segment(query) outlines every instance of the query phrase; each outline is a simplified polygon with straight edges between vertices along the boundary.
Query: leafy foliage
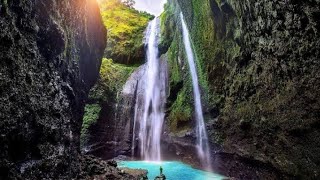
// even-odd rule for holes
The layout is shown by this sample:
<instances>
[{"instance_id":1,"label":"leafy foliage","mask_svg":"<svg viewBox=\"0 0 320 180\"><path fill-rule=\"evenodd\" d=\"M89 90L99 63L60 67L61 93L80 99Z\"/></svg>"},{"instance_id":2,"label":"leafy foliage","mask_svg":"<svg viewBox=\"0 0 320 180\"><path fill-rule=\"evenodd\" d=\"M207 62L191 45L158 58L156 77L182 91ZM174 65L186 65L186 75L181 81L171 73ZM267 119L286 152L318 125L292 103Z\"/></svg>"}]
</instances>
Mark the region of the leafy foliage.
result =
<instances>
[{"instance_id":1,"label":"leafy foliage","mask_svg":"<svg viewBox=\"0 0 320 180\"><path fill-rule=\"evenodd\" d=\"M132 2L130 1L110 0L101 2L100 8L101 6L101 14L105 25L108 31L108 34L106 54L107 58L111 58L120 63L132 64L144 61L144 52L143 43L144 31L148 24L148 22L154 17L149 14L145 12L140 12L132 8Z\"/></svg>"}]
</instances>

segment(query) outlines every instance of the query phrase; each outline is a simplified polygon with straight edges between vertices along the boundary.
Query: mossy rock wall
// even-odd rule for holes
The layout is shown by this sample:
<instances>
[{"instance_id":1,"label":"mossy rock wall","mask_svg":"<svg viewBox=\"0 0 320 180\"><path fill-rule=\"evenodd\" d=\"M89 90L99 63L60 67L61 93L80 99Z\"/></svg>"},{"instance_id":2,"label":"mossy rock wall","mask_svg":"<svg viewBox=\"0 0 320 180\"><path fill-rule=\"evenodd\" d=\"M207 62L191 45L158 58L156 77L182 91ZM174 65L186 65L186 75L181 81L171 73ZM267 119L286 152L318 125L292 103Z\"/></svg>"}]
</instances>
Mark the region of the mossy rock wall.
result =
<instances>
[{"instance_id":1,"label":"mossy rock wall","mask_svg":"<svg viewBox=\"0 0 320 180\"><path fill-rule=\"evenodd\" d=\"M319 35L319 1L289 1L285 0L259 1L252 0L243 2L230 0L223 1L209 0L169 0L163 18L162 33L166 39L163 43L164 49L168 49L170 76L169 120L171 130L176 133L187 128L192 128L192 119L193 105L191 81L185 59L181 36L181 25L179 13L182 11L190 32L193 47L196 57L205 117L208 127L208 131L213 149L222 148L218 153L234 154L249 161L260 162L267 167L273 168L273 172L301 178L314 178L319 177L320 144L319 133L320 112L319 105L320 87L319 72L320 68L319 57L320 46ZM255 177L264 176L256 173Z\"/></svg>"},{"instance_id":2,"label":"mossy rock wall","mask_svg":"<svg viewBox=\"0 0 320 180\"><path fill-rule=\"evenodd\" d=\"M137 67L135 66L131 66L115 63L110 59L103 58L100 72L100 76L96 85L91 90L89 94L89 99L85 107L85 113L83 118L83 122L81 134L81 146L83 151L87 151L99 157L106 158L112 158L115 156L113 146L107 143L114 141L118 133L117 131L119 124L120 118L124 110L123 106L127 106L126 98L122 93L123 87L129 77Z\"/></svg>"},{"instance_id":3,"label":"mossy rock wall","mask_svg":"<svg viewBox=\"0 0 320 180\"><path fill-rule=\"evenodd\" d=\"M171 127L173 131L178 128L174 127L180 122L187 125L189 129L193 126L194 122L192 122L193 116L193 104L192 81L189 72L189 67L187 63L182 37L182 30L180 16L180 12L182 12L188 25L192 41L192 45L195 51L195 56L202 98L206 115L207 114L216 114L217 107L221 101L221 95L216 92L221 92L221 82L217 83L215 82L222 81L226 72L225 67L215 58L208 59L207 57L214 57L224 53L220 51L225 51L223 47L218 47L218 43L214 29L214 23L210 9L210 5L204 1L190 2L192 1L169 1L169 3L165 5L165 12L161 15L162 25L162 39L160 46L164 52L167 52L170 66L170 83L169 112L169 122L173 123ZM239 49L236 43L231 43L232 48L236 51L231 53L237 54L237 49ZM190 121L190 123L183 123L182 121L186 122ZM211 77L215 75L216 79ZM215 64L213 69L213 64Z\"/></svg>"}]
</instances>

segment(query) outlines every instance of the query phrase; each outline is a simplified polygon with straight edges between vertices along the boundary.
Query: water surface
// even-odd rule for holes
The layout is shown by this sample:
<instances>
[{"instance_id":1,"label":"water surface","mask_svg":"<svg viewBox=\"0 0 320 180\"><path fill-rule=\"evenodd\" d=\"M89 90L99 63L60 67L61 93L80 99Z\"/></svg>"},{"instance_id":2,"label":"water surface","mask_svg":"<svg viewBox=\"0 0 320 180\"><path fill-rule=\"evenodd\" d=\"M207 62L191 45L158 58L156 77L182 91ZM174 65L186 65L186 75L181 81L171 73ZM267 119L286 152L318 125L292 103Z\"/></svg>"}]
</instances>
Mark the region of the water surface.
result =
<instances>
[{"instance_id":1,"label":"water surface","mask_svg":"<svg viewBox=\"0 0 320 180\"><path fill-rule=\"evenodd\" d=\"M225 178L221 175L204 171L192 168L191 166L180 162L174 161L159 162L137 161L122 161L118 163L119 167L125 167L139 169L144 169L148 170L148 179L152 180L157 176L159 175L160 170L159 170L161 165L163 169L163 173L167 176L167 180L221 180Z\"/></svg>"}]
</instances>

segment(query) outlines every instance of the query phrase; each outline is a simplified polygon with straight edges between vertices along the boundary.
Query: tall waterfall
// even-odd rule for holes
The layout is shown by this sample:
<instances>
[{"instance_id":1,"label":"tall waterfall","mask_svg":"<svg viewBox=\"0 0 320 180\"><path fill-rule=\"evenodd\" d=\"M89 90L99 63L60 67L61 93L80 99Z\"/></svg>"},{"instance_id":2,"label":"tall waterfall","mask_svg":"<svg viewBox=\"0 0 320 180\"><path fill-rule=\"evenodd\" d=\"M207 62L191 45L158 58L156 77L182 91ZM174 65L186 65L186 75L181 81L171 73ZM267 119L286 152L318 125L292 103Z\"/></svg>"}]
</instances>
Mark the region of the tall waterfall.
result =
<instances>
[{"instance_id":1,"label":"tall waterfall","mask_svg":"<svg viewBox=\"0 0 320 180\"><path fill-rule=\"evenodd\" d=\"M144 91L144 105L142 115L141 117L136 117L136 121L139 122L139 147L141 155L145 160L157 161L161 161L160 140L164 118L164 100L162 99L163 95L163 81L164 81L161 70L161 64L158 56L158 52L159 26L160 19L156 18L150 22L148 28L146 36L147 38L147 62L144 83L145 84Z\"/></svg>"},{"instance_id":2,"label":"tall waterfall","mask_svg":"<svg viewBox=\"0 0 320 180\"><path fill-rule=\"evenodd\" d=\"M182 24L183 34L183 39L187 56L190 71L192 79L194 97L195 115L196 120L197 124L196 130L197 138L197 148L198 154L204 166L210 170L211 168L210 163L211 159L209 146L208 143L208 137L205 126L204 121L202 108L200 91L199 88L199 84L198 79L194 57L193 51L191 45L189 33L188 29L184 20L183 14L181 13L180 15Z\"/></svg>"}]
</instances>

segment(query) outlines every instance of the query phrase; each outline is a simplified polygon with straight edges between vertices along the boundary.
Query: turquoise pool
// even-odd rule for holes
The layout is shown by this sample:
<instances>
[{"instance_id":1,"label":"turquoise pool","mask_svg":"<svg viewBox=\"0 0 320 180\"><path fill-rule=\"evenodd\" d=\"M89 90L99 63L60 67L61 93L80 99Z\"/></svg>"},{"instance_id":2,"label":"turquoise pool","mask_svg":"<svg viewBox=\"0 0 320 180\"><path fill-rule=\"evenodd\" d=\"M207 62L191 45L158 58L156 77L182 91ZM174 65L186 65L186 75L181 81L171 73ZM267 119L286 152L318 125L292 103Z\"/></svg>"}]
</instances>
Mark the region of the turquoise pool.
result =
<instances>
[{"instance_id":1,"label":"turquoise pool","mask_svg":"<svg viewBox=\"0 0 320 180\"><path fill-rule=\"evenodd\" d=\"M149 180L154 180L155 177L159 175L160 171L160 166L162 166L163 170L163 174L165 174L167 178L167 180L221 180L225 177L218 174L217 174L204 171L192 168L191 166L180 162L174 161L155 162L141 161L120 161L122 162L118 162L118 166L121 167L125 167L137 169L144 169L148 170L148 176Z\"/></svg>"}]
</instances>

